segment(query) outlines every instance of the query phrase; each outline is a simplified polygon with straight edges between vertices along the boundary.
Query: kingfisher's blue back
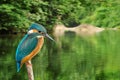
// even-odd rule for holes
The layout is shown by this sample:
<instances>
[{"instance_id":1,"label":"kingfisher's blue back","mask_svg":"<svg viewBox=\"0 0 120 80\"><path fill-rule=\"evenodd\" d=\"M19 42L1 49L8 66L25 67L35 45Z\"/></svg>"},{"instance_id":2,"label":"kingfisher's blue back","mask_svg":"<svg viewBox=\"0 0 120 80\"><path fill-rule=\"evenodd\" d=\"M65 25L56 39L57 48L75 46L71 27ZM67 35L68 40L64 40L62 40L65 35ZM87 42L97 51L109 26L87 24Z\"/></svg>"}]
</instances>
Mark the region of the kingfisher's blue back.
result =
<instances>
[{"instance_id":1,"label":"kingfisher's blue back","mask_svg":"<svg viewBox=\"0 0 120 80\"><path fill-rule=\"evenodd\" d=\"M17 69L17 72L19 72L21 64L21 60L32 52L35 48L37 46L38 40L37 36L40 34L36 33L31 33L33 34L28 35L30 34L26 34L23 38L18 46L16 53Z\"/></svg>"}]
</instances>

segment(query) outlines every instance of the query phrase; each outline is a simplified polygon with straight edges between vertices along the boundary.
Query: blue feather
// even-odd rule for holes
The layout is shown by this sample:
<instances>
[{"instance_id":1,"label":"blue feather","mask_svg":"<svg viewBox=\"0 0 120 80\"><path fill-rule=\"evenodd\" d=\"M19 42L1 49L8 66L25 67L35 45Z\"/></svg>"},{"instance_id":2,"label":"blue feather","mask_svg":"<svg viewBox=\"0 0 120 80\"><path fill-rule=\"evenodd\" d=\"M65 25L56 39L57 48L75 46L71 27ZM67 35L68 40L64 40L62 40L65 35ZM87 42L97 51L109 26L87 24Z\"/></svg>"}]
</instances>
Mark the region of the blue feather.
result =
<instances>
[{"instance_id":1,"label":"blue feather","mask_svg":"<svg viewBox=\"0 0 120 80\"><path fill-rule=\"evenodd\" d=\"M20 68L20 64L22 59L26 56L30 54L35 48L37 45L38 41L37 37L38 35L41 36L37 33L34 33L30 34L26 34L21 41L18 46L16 53L17 69L17 72L19 72Z\"/></svg>"},{"instance_id":2,"label":"blue feather","mask_svg":"<svg viewBox=\"0 0 120 80\"><path fill-rule=\"evenodd\" d=\"M36 23L33 23L28 30L35 29L39 31L41 31L47 33L46 29L41 25Z\"/></svg>"},{"instance_id":3,"label":"blue feather","mask_svg":"<svg viewBox=\"0 0 120 80\"><path fill-rule=\"evenodd\" d=\"M17 62L17 72L21 71L20 70L20 64L21 63Z\"/></svg>"}]
</instances>

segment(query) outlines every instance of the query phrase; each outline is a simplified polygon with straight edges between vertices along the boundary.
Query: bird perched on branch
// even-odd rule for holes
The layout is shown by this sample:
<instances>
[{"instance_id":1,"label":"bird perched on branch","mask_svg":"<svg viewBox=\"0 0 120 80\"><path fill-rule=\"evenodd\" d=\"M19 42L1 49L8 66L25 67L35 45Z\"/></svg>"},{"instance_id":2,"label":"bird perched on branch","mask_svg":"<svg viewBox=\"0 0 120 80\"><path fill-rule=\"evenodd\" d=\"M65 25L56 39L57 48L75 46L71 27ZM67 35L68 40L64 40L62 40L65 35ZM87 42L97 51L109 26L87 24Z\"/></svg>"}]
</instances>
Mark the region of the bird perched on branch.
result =
<instances>
[{"instance_id":1,"label":"bird perched on branch","mask_svg":"<svg viewBox=\"0 0 120 80\"><path fill-rule=\"evenodd\" d=\"M20 42L17 48L16 53L17 70L18 73L25 62L28 72L28 77L32 77L34 76L30 76L33 75L34 74L30 71L32 71L32 67L31 60L40 50L43 45L44 41L44 37L48 37L50 39L54 41L47 33L46 29L42 26L42 25L36 23L32 24L28 30L28 32L23 38ZM32 79L28 78L30 79L28 80L34 80ZM30 73L31 75L29 75Z\"/></svg>"}]
</instances>

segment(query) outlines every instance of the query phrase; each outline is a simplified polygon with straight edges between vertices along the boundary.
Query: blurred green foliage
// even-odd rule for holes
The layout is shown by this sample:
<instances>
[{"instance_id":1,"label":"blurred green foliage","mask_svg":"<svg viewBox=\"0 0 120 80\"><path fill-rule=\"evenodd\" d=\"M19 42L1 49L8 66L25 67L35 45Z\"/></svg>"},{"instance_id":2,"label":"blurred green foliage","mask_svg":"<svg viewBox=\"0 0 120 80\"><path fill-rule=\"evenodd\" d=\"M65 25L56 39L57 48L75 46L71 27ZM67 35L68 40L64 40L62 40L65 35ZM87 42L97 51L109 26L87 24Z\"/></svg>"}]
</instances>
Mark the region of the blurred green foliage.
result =
<instances>
[{"instance_id":1,"label":"blurred green foliage","mask_svg":"<svg viewBox=\"0 0 120 80\"><path fill-rule=\"evenodd\" d=\"M105 1L103 0L99 0L99 3L97 0L96 3L89 3L90 6L92 6L92 8L90 8L91 12L90 14L80 21L83 23L87 23L92 24L99 27L118 27L120 25L119 20L120 16L119 11L120 11L119 6L120 8L120 4L119 0L109 0Z\"/></svg>"},{"instance_id":2,"label":"blurred green foliage","mask_svg":"<svg viewBox=\"0 0 120 80\"><path fill-rule=\"evenodd\" d=\"M51 0L53 1L47 0L0 0L0 30L2 29L9 30L13 30L26 29L32 22L36 22L41 24L45 26L49 29L51 29L56 22L61 22L65 24L67 26L75 26L82 23L87 23L92 24L96 26L103 27L119 27L120 21L119 23L120 13L119 15L120 9L119 10L120 5L120 1L118 0L80 0Z\"/></svg>"}]
</instances>

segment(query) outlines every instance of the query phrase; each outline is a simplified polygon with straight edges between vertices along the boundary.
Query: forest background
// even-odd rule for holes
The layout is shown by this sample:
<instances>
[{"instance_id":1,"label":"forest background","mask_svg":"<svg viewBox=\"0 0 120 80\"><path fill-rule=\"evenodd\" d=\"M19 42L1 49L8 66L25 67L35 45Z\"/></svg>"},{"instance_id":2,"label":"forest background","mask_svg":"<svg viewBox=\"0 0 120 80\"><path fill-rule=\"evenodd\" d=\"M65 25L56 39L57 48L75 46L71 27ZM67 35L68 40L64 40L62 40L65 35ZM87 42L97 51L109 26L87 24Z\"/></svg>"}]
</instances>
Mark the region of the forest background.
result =
<instances>
[{"instance_id":1,"label":"forest background","mask_svg":"<svg viewBox=\"0 0 120 80\"><path fill-rule=\"evenodd\" d=\"M107 27L111 28L116 27L120 28L120 1L118 0L0 0L0 31L3 32L7 32L5 31L12 32L17 32L24 31L29 27L31 23L36 22L43 25L50 31L56 23L61 23L68 27L73 26L77 26L77 25L85 23L85 24L89 24L100 27Z\"/></svg>"}]
</instances>

